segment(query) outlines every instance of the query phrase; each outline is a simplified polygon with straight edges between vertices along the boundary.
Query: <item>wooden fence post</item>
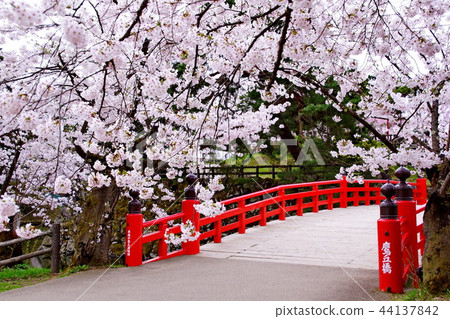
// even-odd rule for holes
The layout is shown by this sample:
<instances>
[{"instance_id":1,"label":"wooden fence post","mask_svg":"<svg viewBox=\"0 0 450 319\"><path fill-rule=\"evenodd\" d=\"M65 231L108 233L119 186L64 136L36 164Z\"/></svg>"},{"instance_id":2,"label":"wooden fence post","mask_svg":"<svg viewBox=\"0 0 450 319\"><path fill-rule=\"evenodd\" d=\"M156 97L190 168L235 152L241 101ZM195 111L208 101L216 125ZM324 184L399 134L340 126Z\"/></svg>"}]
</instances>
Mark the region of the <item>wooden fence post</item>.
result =
<instances>
[{"instance_id":1,"label":"wooden fence post","mask_svg":"<svg viewBox=\"0 0 450 319\"><path fill-rule=\"evenodd\" d=\"M61 245L60 240L61 228L59 223L55 223L51 225L51 231L52 235L51 240L51 274L55 274L60 272L60 251Z\"/></svg>"}]
</instances>

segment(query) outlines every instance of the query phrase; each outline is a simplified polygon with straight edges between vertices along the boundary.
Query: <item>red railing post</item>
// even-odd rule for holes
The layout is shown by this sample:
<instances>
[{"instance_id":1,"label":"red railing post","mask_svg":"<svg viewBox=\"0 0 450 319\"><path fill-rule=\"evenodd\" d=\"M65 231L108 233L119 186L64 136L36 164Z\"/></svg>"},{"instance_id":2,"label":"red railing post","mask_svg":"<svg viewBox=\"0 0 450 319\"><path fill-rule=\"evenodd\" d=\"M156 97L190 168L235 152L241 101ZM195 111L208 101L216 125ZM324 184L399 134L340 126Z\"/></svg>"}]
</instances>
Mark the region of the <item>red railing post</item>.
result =
<instances>
[{"instance_id":1,"label":"red railing post","mask_svg":"<svg viewBox=\"0 0 450 319\"><path fill-rule=\"evenodd\" d=\"M407 184L406 179L411 175L408 169L401 167L395 171L395 175L401 182L395 186L396 191L395 198L398 205L398 210L399 218L404 220L401 231L406 234L405 248L403 246L403 253L405 257L404 261L406 273L413 278L414 284L417 289L419 280L416 274L416 270L419 266L418 254L417 235L416 204L413 197L413 188Z\"/></svg>"},{"instance_id":2,"label":"red railing post","mask_svg":"<svg viewBox=\"0 0 450 319\"><path fill-rule=\"evenodd\" d=\"M163 258L167 256L168 252L168 246L164 238L159 241L158 252L159 257L161 257ZM167 229L167 223L163 223L159 225L158 231L159 231L164 234L166 234L165 233Z\"/></svg>"},{"instance_id":3,"label":"red railing post","mask_svg":"<svg viewBox=\"0 0 450 319\"><path fill-rule=\"evenodd\" d=\"M279 213L279 220L285 220L286 218L286 202L283 197L284 197L285 193L285 189L280 187L278 191L278 196L281 200L280 204L279 205L280 212Z\"/></svg>"},{"instance_id":4,"label":"red railing post","mask_svg":"<svg viewBox=\"0 0 450 319\"><path fill-rule=\"evenodd\" d=\"M141 213L141 204L138 199L139 193L138 191L130 191L130 195L132 199L129 203L129 210L126 219L127 224L126 229L126 244L125 265L128 267L132 267L142 265L142 246L143 224L143 216Z\"/></svg>"},{"instance_id":5,"label":"red railing post","mask_svg":"<svg viewBox=\"0 0 450 319\"><path fill-rule=\"evenodd\" d=\"M267 206L264 206L260 208L260 215L261 217L260 222L260 226L266 226L267 224L267 215L266 217L267 210Z\"/></svg>"},{"instance_id":6,"label":"red railing post","mask_svg":"<svg viewBox=\"0 0 450 319\"><path fill-rule=\"evenodd\" d=\"M194 184L197 179L196 175L192 174L187 174L186 180L189 184L185 191L185 198L182 202L182 211L184 215L182 219L183 224L190 221L194 227L196 232L200 232L200 218L199 213L195 210L194 205L200 203L197 198ZM200 239L195 240L182 243L182 248L185 252L185 254L190 255L198 254L200 251Z\"/></svg>"},{"instance_id":7,"label":"red railing post","mask_svg":"<svg viewBox=\"0 0 450 319\"><path fill-rule=\"evenodd\" d=\"M344 174L342 177L342 179L340 182L340 190L341 188L340 195L340 208L347 208L348 196L348 187L346 177Z\"/></svg>"},{"instance_id":8,"label":"red railing post","mask_svg":"<svg viewBox=\"0 0 450 319\"><path fill-rule=\"evenodd\" d=\"M330 192L332 193L327 194L327 208L328 210L332 210L333 208L333 203L334 193Z\"/></svg>"},{"instance_id":9,"label":"red railing post","mask_svg":"<svg viewBox=\"0 0 450 319\"><path fill-rule=\"evenodd\" d=\"M214 243L219 243L221 242L222 234L222 219L219 219L214 222L214 231L215 229L214 238Z\"/></svg>"},{"instance_id":10,"label":"red railing post","mask_svg":"<svg viewBox=\"0 0 450 319\"><path fill-rule=\"evenodd\" d=\"M359 205L360 198L359 193L359 189L360 188L356 187L351 188L353 189L353 196L352 198L353 202L353 206L358 207Z\"/></svg>"},{"instance_id":11,"label":"red railing post","mask_svg":"<svg viewBox=\"0 0 450 319\"><path fill-rule=\"evenodd\" d=\"M364 199L365 205L370 205L370 185L368 181L365 181L364 184Z\"/></svg>"},{"instance_id":12,"label":"red railing post","mask_svg":"<svg viewBox=\"0 0 450 319\"><path fill-rule=\"evenodd\" d=\"M297 216L303 216L303 197L298 197L297 200Z\"/></svg>"},{"instance_id":13,"label":"red railing post","mask_svg":"<svg viewBox=\"0 0 450 319\"><path fill-rule=\"evenodd\" d=\"M318 185L314 185L313 187L312 185L312 190L314 194L313 196L312 194L312 202L313 200L312 207L312 212L317 213L319 210L319 197L318 192L319 188Z\"/></svg>"},{"instance_id":14,"label":"red railing post","mask_svg":"<svg viewBox=\"0 0 450 319\"><path fill-rule=\"evenodd\" d=\"M245 222L246 213L245 210L245 200L240 200L238 203L238 208L241 210L238 216L238 233L240 234L244 234L245 232L246 227Z\"/></svg>"},{"instance_id":15,"label":"red railing post","mask_svg":"<svg viewBox=\"0 0 450 319\"><path fill-rule=\"evenodd\" d=\"M417 196L416 200L418 205L423 205L427 203L427 179L425 178L417 178Z\"/></svg>"},{"instance_id":16,"label":"red railing post","mask_svg":"<svg viewBox=\"0 0 450 319\"><path fill-rule=\"evenodd\" d=\"M380 218L377 222L378 244L379 274L379 287L380 291L385 291L393 293L403 293L403 286L402 275L403 265L401 247L401 237L400 222L397 213L397 202L390 200L395 193L394 186L388 182L381 189L382 194L386 196L386 200L380 204Z\"/></svg>"},{"instance_id":17,"label":"red railing post","mask_svg":"<svg viewBox=\"0 0 450 319\"><path fill-rule=\"evenodd\" d=\"M382 197L381 199L381 194L380 190L381 186L380 188L377 187L376 191L375 189L375 203L376 205L380 205L381 201ZM369 184L370 186L370 183Z\"/></svg>"}]
</instances>

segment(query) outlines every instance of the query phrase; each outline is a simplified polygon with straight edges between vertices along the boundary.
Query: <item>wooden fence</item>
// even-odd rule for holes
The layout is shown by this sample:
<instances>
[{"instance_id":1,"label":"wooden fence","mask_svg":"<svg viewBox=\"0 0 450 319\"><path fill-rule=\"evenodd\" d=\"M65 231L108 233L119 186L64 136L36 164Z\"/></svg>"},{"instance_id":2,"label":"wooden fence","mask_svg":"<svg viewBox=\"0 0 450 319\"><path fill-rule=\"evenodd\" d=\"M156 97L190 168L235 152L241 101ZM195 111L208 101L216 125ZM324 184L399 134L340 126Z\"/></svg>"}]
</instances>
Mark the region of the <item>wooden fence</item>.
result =
<instances>
[{"instance_id":1,"label":"wooden fence","mask_svg":"<svg viewBox=\"0 0 450 319\"><path fill-rule=\"evenodd\" d=\"M51 235L52 240L51 243L51 248L40 250L30 253L14 257L4 260L0 260L0 266L4 266L13 263L15 263L32 258L48 254L52 255L51 256L51 273L59 273L60 269L60 246L61 248L60 239L60 224L55 224L51 225L51 230L43 232L36 236L30 239L26 239L20 238L7 241L3 242L0 242L0 247L10 246L33 240L40 237Z\"/></svg>"},{"instance_id":2,"label":"wooden fence","mask_svg":"<svg viewBox=\"0 0 450 319\"><path fill-rule=\"evenodd\" d=\"M268 165L264 166L228 166L206 167L201 170L197 170L195 173L197 177L201 179L212 178L219 175L226 177L245 177L268 178L275 179L279 173L292 172L298 172L307 171L311 173L324 173L335 167L336 171L338 171L340 167L329 165L306 166L292 165ZM183 171L184 176L189 173L186 167Z\"/></svg>"}]
</instances>

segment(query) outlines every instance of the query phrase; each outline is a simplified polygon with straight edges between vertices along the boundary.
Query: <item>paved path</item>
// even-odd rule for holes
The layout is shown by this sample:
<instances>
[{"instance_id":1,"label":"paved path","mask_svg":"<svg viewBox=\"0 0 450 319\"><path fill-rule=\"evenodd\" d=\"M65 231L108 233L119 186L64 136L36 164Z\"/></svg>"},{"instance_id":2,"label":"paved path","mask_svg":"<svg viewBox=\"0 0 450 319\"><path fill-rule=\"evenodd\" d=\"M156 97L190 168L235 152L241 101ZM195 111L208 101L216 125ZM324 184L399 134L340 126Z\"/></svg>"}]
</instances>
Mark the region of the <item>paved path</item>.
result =
<instances>
[{"instance_id":1,"label":"paved path","mask_svg":"<svg viewBox=\"0 0 450 319\"><path fill-rule=\"evenodd\" d=\"M223 238L222 243L218 244L212 243L202 246L200 256L205 257L261 261L295 264L301 264L350 268L378 269L377 244L377 231L376 227L379 216L379 206L350 207L345 209L324 210L316 214L311 213L300 216L286 217L286 221L274 221L267 224L269 226L249 228L245 235L234 235Z\"/></svg>"},{"instance_id":2,"label":"paved path","mask_svg":"<svg viewBox=\"0 0 450 319\"><path fill-rule=\"evenodd\" d=\"M132 268L104 269L96 269L48 281L37 285L0 293L0 300L202 300L388 300L388 296L377 291L378 281L376 247L376 221L379 215L377 206L373 207L354 207L321 212L269 223L264 227L256 227L247 230L247 234L241 235L237 234L224 238L222 243L202 246L201 253L194 256L183 256Z\"/></svg>"}]
</instances>

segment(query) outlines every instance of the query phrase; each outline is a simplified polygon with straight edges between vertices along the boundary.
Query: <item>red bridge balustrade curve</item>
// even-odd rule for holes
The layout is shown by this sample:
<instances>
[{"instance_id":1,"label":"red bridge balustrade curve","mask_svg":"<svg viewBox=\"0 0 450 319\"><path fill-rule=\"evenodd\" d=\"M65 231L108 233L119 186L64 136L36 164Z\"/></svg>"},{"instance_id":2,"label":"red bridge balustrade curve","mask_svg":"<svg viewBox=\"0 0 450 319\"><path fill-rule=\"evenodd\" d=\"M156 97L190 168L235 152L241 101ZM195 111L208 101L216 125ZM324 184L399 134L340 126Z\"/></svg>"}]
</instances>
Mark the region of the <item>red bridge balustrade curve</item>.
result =
<instances>
[{"instance_id":1,"label":"red bridge balustrade curve","mask_svg":"<svg viewBox=\"0 0 450 319\"><path fill-rule=\"evenodd\" d=\"M201 217L194 207L199 201L195 199L185 199L182 203L182 212L161 218L145 221L142 214L137 212L130 212L127 216L125 265L131 267L183 255L191 255L201 252L201 241L212 240L216 243L220 243L225 233L236 231L240 234L244 234L249 226L257 224L265 227L270 218L274 219L285 220L287 216L297 215L301 216L307 211L318 213L320 209L346 208L352 206L379 204L384 198L379 190L388 181L379 179L364 180L364 184L348 183L344 175L343 180L331 180L283 185L228 199L221 202L226 208L224 212L214 217ZM415 243L411 245L415 251L423 252L425 241L423 233L423 224L415 225L415 214L423 211L425 207L419 207L416 213L416 205L426 205L427 198L426 179L419 177L415 183L409 183L413 188L414 220L399 213L402 229L402 245L406 246L408 240ZM181 247L174 247L165 242L165 233L181 234L180 222L191 222L196 231L200 233L199 237L195 240L182 243ZM157 245L158 256L143 261L143 246L151 242ZM403 281L414 267L418 267L417 258L415 263L402 270ZM389 181L397 185L400 181ZM411 254L411 246L407 252Z\"/></svg>"}]
</instances>

